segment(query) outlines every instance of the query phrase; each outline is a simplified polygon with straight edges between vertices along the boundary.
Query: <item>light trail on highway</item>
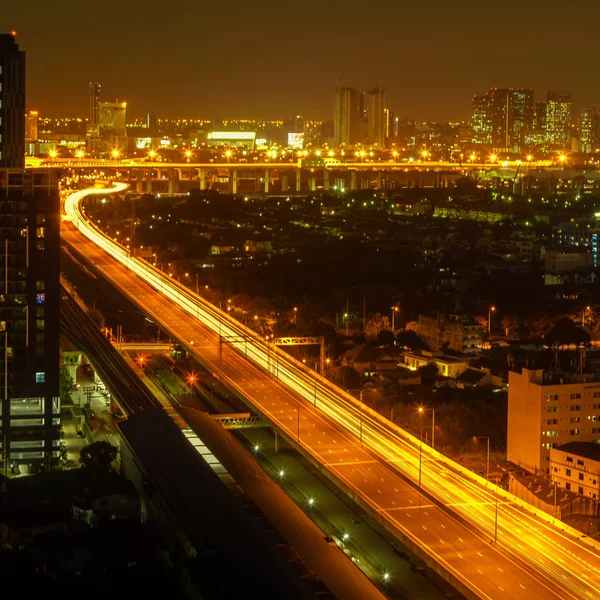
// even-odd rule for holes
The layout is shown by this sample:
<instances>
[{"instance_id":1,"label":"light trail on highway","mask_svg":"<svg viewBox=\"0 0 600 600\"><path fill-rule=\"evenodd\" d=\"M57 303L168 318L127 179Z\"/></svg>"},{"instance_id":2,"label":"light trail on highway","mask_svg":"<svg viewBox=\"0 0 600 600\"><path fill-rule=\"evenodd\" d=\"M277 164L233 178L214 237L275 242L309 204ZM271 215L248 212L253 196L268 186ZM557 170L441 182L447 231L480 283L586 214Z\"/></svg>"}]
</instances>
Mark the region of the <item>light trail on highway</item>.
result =
<instances>
[{"instance_id":1,"label":"light trail on highway","mask_svg":"<svg viewBox=\"0 0 600 600\"><path fill-rule=\"evenodd\" d=\"M109 239L86 218L81 207L82 199L91 194L104 195L125 190L128 185L119 183L110 189L86 190L69 195L64 202L65 217L89 240L175 305L186 311L191 332L195 321L227 341L227 347L249 360L247 368L270 373L273 383L286 388L302 399L303 411L323 417L338 430L342 430L356 442L361 438L363 448L383 461L386 472L396 471L416 483L420 480L423 491L472 528L485 540L494 540L497 525L498 544L494 546L492 558L498 563L500 553L504 553L518 564L532 570L561 592L557 595L546 587L543 595L532 593L528 582L527 591L520 595L516 586L507 597L580 598L596 598L600 596L600 554L596 546L579 540L577 534L558 521L560 528L554 525L550 517L543 519L536 515L533 508L439 454L309 369L215 307L142 260L132 257L126 249ZM421 547L480 597L493 598L475 573L467 578L435 549L403 522L393 500L387 508L371 494L338 468L335 475L353 489L363 501ZM285 431L293 441L296 437L294 425L262 406L256 408ZM323 457L304 439L300 439L301 447L323 463ZM181 329L178 338L189 347L194 348L190 336L181 338ZM300 422L300 404L298 404L298 422Z\"/></svg>"}]
</instances>

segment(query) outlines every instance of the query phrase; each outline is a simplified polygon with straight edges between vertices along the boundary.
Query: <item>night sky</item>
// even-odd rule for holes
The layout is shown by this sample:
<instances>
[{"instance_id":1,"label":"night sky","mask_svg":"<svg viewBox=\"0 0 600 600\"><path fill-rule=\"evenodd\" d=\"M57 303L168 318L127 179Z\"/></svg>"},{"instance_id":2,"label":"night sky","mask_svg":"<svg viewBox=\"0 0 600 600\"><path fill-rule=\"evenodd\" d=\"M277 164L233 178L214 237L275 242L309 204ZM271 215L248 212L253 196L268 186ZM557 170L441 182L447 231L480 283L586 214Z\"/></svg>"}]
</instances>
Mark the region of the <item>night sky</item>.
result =
<instances>
[{"instance_id":1,"label":"night sky","mask_svg":"<svg viewBox=\"0 0 600 600\"><path fill-rule=\"evenodd\" d=\"M572 92L575 106L600 106L600 79L598 75L600 2L596 0L505 0L501 2L462 0L307 0L300 2L265 0L143 0L1 0L0 31L17 30L19 45L28 53L28 106L51 116L87 115L87 84L91 79L102 82L102 100L128 100L133 116L153 110L158 116L280 118L300 113L313 118L331 118L336 77L341 76L344 84L367 90L380 78L387 95L387 105L399 115L434 120L469 119L471 96L492 87L535 87L537 99L544 97L546 88Z\"/></svg>"}]
</instances>

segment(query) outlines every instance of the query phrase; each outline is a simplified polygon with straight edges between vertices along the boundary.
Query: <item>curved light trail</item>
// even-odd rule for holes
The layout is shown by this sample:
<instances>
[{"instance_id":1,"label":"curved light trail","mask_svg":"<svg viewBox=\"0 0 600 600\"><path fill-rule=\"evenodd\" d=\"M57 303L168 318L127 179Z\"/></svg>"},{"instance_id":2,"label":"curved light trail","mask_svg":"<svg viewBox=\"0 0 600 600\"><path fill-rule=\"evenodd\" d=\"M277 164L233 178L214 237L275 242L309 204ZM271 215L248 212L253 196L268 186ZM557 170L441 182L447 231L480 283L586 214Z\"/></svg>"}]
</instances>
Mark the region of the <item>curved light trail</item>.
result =
<instances>
[{"instance_id":1,"label":"curved light trail","mask_svg":"<svg viewBox=\"0 0 600 600\"><path fill-rule=\"evenodd\" d=\"M92 223L87 220L81 205L86 196L107 194L124 191L128 185L116 182L114 188L85 190L68 195L64 203L64 216L87 238L214 333L227 339L227 344L257 367L277 378L278 382L303 399L306 406L361 442L363 447L384 462L388 468L421 485L422 490L462 522L488 540L498 539L496 547L512 560L551 583L563 598L600 598L600 546L592 541L579 539L582 535L457 464L412 436L282 351L236 320L146 262L132 256L129 251L107 237ZM364 491L354 486L356 493L377 512L410 537L408 532L389 510L384 510ZM487 597L470 580L467 584L482 597ZM292 425L285 428L292 439L296 436ZM429 553L439 559L436 553L425 546ZM456 569L445 564L460 579ZM306 451L312 452L310 446L302 445Z\"/></svg>"}]
</instances>

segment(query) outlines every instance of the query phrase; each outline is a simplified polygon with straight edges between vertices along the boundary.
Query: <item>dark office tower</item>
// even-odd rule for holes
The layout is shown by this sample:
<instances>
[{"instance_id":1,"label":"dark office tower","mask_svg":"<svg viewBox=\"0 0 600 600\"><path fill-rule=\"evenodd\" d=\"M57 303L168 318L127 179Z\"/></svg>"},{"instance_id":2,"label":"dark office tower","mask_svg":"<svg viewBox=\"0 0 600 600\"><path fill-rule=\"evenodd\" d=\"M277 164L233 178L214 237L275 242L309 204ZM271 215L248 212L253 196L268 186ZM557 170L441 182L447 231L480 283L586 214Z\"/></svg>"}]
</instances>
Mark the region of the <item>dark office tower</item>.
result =
<instances>
[{"instance_id":1,"label":"dark office tower","mask_svg":"<svg viewBox=\"0 0 600 600\"><path fill-rule=\"evenodd\" d=\"M357 89L337 86L334 107L334 144L336 147L353 145L358 142L360 131L360 96Z\"/></svg>"},{"instance_id":2,"label":"dark office tower","mask_svg":"<svg viewBox=\"0 0 600 600\"><path fill-rule=\"evenodd\" d=\"M549 146L559 149L569 149L572 136L572 105L570 93L558 93L554 91L548 91L547 95L546 112L546 136Z\"/></svg>"},{"instance_id":3,"label":"dark office tower","mask_svg":"<svg viewBox=\"0 0 600 600\"><path fill-rule=\"evenodd\" d=\"M369 100L368 107L368 143L381 148L385 148L385 123L384 106L385 98L384 91L378 87L369 91L368 96Z\"/></svg>"},{"instance_id":4,"label":"dark office tower","mask_svg":"<svg viewBox=\"0 0 600 600\"><path fill-rule=\"evenodd\" d=\"M19 50L13 34L0 34L0 168L23 168L25 159L25 133L24 129L25 115L25 52Z\"/></svg>"},{"instance_id":5,"label":"dark office tower","mask_svg":"<svg viewBox=\"0 0 600 600\"><path fill-rule=\"evenodd\" d=\"M89 82L89 125L92 127L97 127L100 121L99 116L99 103L100 91L101 85L97 82Z\"/></svg>"},{"instance_id":6,"label":"dark office tower","mask_svg":"<svg viewBox=\"0 0 600 600\"><path fill-rule=\"evenodd\" d=\"M47 170L0 169L0 438L3 473L7 473L9 468L49 466L58 462L60 415L59 384L59 210L58 173Z\"/></svg>"}]
</instances>

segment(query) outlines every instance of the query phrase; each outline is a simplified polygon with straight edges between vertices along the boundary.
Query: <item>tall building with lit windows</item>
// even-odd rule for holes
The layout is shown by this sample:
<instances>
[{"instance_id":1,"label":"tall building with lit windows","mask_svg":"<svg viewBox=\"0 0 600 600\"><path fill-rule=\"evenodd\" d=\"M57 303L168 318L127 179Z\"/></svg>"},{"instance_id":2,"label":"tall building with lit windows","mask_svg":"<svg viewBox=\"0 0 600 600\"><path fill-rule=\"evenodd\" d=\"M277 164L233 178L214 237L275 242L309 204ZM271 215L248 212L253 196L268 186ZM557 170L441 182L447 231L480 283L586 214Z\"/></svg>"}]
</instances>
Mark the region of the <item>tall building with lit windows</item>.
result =
<instances>
[{"instance_id":1,"label":"tall building with lit windows","mask_svg":"<svg viewBox=\"0 0 600 600\"><path fill-rule=\"evenodd\" d=\"M13 34L0 34L0 168L24 168L25 154L25 140L24 136L25 118L25 52L20 50Z\"/></svg>"},{"instance_id":2,"label":"tall building with lit windows","mask_svg":"<svg viewBox=\"0 0 600 600\"><path fill-rule=\"evenodd\" d=\"M58 460L60 415L59 386L59 212L58 173L44 171L0 169L0 424L0 436L4 473L21 465L46 466Z\"/></svg>"},{"instance_id":3,"label":"tall building with lit windows","mask_svg":"<svg viewBox=\"0 0 600 600\"><path fill-rule=\"evenodd\" d=\"M60 249L58 173L47 170L24 170L22 166L25 142L24 99L24 54L19 52L11 36L0 36L0 66L2 70L2 90L0 98L3 102L2 124L7 125L6 118L19 120L2 130L3 149L3 164L13 164L14 168L0 168L0 472L5 475L32 467L48 467L59 460L60 401L59 396L59 268Z\"/></svg>"},{"instance_id":4,"label":"tall building with lit windows","mask_svg":"<svg viewBox=\"0 0 600 600\"><path fill-rule=\"evenodd\" d=\"M554 91L547 91L546 116L546 136L548 144L553 147L566 150L570 149L572 134L572 103L570 94L564 93L558 93Z\"/></svg>"},{"instance_id":5,"label":"tall building with lit windows","mask_svg":"<svg viewBox=\"0 0 600 600\"><path fill-rule=\"evenodd\" d=\"M600 146L600 116L597 108L583 108L581 112L580 121L580 150L582 153L589 154L596 151Z\"/></svg>"},{"instance_id":6,"label":"tall building with lit windows","mask_svg":"<svg viewBox=\"0 0 600 600\"><path fill-rule=\"evenodd\" d=\"M484 96L474 96L472 103L472 115L473 143L482 144L497 150L518 151L524 144L525 132L532 128L534 120L534 93L532 89L516 88L491 88Z\"/></svg>"}]
</instances>

